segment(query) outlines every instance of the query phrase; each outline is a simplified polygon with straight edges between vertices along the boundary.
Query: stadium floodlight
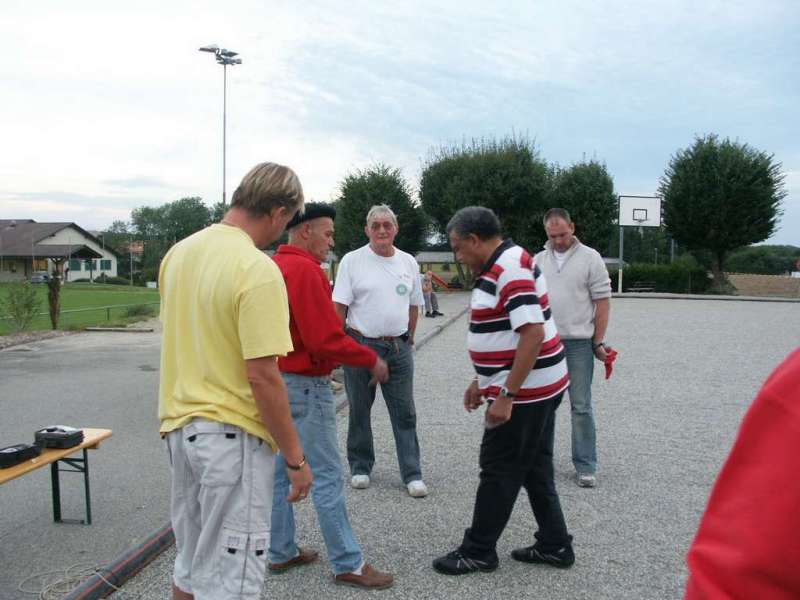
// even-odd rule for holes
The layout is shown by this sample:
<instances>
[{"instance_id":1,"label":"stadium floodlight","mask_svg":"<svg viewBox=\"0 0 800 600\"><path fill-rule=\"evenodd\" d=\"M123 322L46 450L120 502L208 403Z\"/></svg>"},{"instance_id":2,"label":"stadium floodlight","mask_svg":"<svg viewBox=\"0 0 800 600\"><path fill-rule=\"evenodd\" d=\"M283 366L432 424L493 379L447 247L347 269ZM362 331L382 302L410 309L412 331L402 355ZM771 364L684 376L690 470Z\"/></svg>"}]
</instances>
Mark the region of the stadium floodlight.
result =
<instances>
[{"instance_id":1,"label":"stadium floodlight","mask_svg":"<svg viewBox=\"0 0 800 600\"><path fill-rule=\"evenodd\" d=\"M226 207L226 133L227 77L227 66L243 64L241 58L232 58L238 56L238 52L222 48L214 44L201 47L198 51L213 53L217 63L223 66L223 134L222 189L222 197L223 211Z\"/></svg>"}]
</instances>

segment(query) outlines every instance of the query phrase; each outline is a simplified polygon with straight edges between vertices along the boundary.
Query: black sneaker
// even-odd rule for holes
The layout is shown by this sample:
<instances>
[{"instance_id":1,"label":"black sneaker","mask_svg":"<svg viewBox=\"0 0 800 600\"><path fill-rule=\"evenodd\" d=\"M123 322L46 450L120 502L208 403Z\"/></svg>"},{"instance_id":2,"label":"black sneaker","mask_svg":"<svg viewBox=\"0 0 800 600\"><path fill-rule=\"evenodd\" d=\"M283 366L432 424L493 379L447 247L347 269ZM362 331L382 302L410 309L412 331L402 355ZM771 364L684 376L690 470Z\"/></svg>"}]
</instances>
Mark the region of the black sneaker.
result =
<instances>
[{"instance_id":1,"label":"black sneaker","mask_svg":"<svg viewBox=\"0 0 800 600\"><path fill-rule=\"evenodd\" d=\"M459 550L455 550L444 556L438 558L433 561L432 565L435 570L440 573L450 575L461 575L476 571L489 572L496 570L498 566L499 562L496 556L492 560L472 558L466 556Z\"/></svg>"},{"instance_id":2,"label":"black sneaker","mask_svg":"<svg viewBox=\"0 0 800 600\"><path fill-rule=\"evenodd\" d=\"M570 544L566 545L554 551L549 551L545 552L540 550L536 545L513 550L511 553L513 559L521 562L546 564L562 569L571 567L575 561L574 553Z\"/></svg>"}]
</instances>

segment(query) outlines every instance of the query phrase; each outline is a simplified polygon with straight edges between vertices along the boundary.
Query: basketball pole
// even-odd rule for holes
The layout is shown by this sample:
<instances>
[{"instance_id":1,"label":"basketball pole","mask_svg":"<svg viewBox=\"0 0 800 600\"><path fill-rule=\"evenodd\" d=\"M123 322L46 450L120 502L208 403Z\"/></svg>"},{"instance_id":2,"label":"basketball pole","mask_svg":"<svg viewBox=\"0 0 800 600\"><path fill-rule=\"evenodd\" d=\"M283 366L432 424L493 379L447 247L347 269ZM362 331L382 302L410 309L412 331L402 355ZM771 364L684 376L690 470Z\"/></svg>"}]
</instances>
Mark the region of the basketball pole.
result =
<instances>
[{"instance_id":1,"label":"basketball pole","mask_svg":"<svg viewBox=\"0 0 800 600\"><path fill-rule=\"evenodd\" d=\"M623 246L624 240L623 231L623 227L620 223L619 228L619 254L618 277L618 293L622 293L623 267Z\"/></svg>"}]
</instances>

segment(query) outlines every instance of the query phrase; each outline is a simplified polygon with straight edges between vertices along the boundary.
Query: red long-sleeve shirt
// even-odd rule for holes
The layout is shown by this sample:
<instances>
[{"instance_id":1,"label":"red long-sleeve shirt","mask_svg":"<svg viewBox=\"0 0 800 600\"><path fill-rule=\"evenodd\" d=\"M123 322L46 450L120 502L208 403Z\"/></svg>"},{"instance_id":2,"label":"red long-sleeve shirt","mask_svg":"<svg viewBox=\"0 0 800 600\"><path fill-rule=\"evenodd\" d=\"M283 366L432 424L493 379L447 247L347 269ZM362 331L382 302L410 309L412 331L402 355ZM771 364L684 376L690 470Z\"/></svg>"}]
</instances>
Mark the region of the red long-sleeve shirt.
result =
<instances>
[{"instance_id":1,"label":"red long-sleeve shirt","mask_svg":"<svg viewBox=\"0 0 800 600\"><path fill-rule=\"evenodd\" d=\"M279 358L279 369L284 372L308 376L327 376L339 364L357 367L372 368L378 359L373 350L356 342L344 332L341 322L334 308L330 284L317 259L303 249L290 245L280 245L273 258L284 276L290 308L290 329L294 350L284 358Z\"/></svg>"},{"instance_id":2,"label":"red long-sleeve shirt","mask_svg":"<svg viewBox=\"0 0 800 600\"><path fill-rule=\"evenodd\" d=\"M688 554L690 574L684 600L797 600L800 596L800 485L796 482L800 468L800 350L795 350L770 376L746 415L733 448L716 482L696 537Z\"/></svg>"}]
</instances>

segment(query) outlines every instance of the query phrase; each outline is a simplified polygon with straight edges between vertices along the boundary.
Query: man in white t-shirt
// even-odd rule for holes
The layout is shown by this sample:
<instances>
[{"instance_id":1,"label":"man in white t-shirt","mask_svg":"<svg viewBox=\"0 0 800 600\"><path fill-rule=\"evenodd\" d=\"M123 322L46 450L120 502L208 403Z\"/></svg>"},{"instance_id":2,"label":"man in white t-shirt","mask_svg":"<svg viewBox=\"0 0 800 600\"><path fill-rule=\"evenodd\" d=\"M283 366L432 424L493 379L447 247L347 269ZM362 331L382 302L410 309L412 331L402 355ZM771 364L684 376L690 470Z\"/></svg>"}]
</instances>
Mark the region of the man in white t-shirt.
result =
<instances>
[{"instance_id":1,"label":"man in white t-shirt","mask_svg":"<svg viewBox=\"0 0 800 600\"><path fill-rule=\"evenodd\" d=\"M399 229L395 213L386 205L376 205L369 210L365 231L370 243L346 254L339 265L333 295L337 312L345 323L348 333L357 341L370 347L389 365L389 381L380 384L392 425L402 479L411 497L424 497L429 493L422 479L413 392L413 345L420 305L424 304L419 277L419 267L413 256L396 248L393 244ZM345 383L349 404L349 422L347 446L352 488L367 489L375 459L370 415L376 391L370 370L345 366Z\"/></svg>"}]
</instances>

